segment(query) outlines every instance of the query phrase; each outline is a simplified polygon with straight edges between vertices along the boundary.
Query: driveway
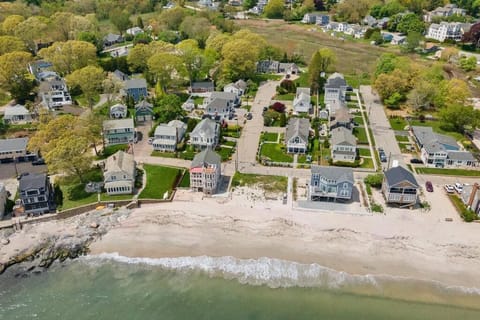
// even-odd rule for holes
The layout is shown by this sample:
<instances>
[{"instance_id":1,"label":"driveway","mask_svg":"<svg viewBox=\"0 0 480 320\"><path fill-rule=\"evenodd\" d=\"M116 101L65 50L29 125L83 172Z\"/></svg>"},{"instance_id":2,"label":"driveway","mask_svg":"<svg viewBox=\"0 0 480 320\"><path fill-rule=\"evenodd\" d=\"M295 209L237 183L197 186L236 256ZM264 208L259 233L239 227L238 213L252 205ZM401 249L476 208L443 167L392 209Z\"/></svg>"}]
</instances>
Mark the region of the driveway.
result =
<instances>
[{"instance_id":1,"label":"driveway","mask_svg":"<svg viewBox=\"0 0 480 320\"><path fill-rule=\"evenodd\" d=\"M405 166L405 163L399 147L396 141L394 131L391 127L386 115L383 105L379 102L380 100L379 96L373 91L371 86L360 86L360 92L362 95L369 119L371 128L376 142L376 146L384 149L389 161L386 163L382 163L382 168L387 168L388 164L391 166L393 161L397 160L400 165Z\"/></svg>"}]
</instances>

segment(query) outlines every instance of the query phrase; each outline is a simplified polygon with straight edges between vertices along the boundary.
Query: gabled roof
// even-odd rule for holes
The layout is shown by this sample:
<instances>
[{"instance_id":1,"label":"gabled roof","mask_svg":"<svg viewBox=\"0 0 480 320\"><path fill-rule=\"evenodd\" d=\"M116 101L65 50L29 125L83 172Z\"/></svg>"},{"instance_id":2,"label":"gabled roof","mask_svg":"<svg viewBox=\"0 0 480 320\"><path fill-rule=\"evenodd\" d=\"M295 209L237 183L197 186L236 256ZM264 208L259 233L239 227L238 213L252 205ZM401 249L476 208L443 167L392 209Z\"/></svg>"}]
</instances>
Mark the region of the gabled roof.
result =
<instances>
[{"instance_id":1,"label":"gabled roof","mask_svg":"<svg viewBox=\"0 0 480 320\"><path fill-rule=\"evenodd\" d=\"M106 42L114 42L118 41L123 38L118 34L114 34L110 33L108 34L102 39Z\"/></svg>"},{"instance_id":2,"label":"gabled roof","mask_svg":"<svg viewBox=\"0 0 480 320\"><path fill-rule=\"evenodd\" d=\"M220 92L214 91L216 92L212 92L210 96L210 100L213 100L218 98L227 100L234 101L238 98L237 97L235 93L227 92Z\"/></svg>"},{"instance_id":3,"label":"gabled roof","mask_svg":"<svg viewBox=\"0 0 480 320\"><path fill-rule=\"evenodd\" d=\"M195 155L195 156L191 164L191 168L208 166L213 165L220 166L221 164L221 157L215 152L207 148L201 152Z\"/></svg>"},{"instance_id":4,"label":"gabled roof","mask_svg":"<svg viewBox=\"0 0 480 320\"><path fill-rule=\"evenodd\" d=\"M46 184L47 179L47 175L45 173L41 173L35 174L31 173L27 175L22 175L19 182L19 189L20 191L24 191L32 189L37 189L44 188Z\"/></svg>"},{"instance_id":5,"label":"gabled roof","mask_svg":"<svg viewBox=\"0 0 480 320\"><path fill-rule=\"evenodd\" d=\"M218 125L215 121L208 118L205 118L197 124L191 134L191 136L194 135L207 136L214 137L216 134Z\"/></svg>"},{"instance_id":6,"label":"gabled roof","mask_svg":"<svg viewBox=\"0 0 480 320\"><path fill-rule=\"evenodd\" d=\"M133 155L127 153L121 150L120 150L106 159L105 164L105 173L107 174L110 172L123 172L127 173L132 176L134 176L135 168L135 163Z\"/></svg>"},{"instance_id":7,"label":"gabled roof","mask_svg":"<svg viewBox=\"0 0 480 320\"><path fill-rule=\"evenodd\" d=\"M153 105L144 99L142 100L136 104L135 105L135 109L146 109L153 112L152 107L153 109Z\"/></svg>"},{"instance_id":8,"label":"gabled roof","mask_svg":"<svg viewBox=\"0 0 480 320\"><path fill-rule=\"evenodd\" d=\"M159 124L155 130L154 135L155 136L175 136L176 138L177 132L177 128L173 126L167 125L169 124L161 123L163 124Z\"/></svg>"},{"instance_id":9,"label":"gabled roof","mask_svg":"<svg viewBox=\"0 0 480 320\"><path fill-rule=\"evenodd\" d=\"M317 174L326 179L336 181L336 183L343 182L349 182L354 184L353 170L351 168L347 168L330 166L326 167L325 166L311 165L311 174Z\"/></svg>"},{"instance_id":10,"label":"gabled roof","mask_svg":"<svg viewBox=\"0 0 480 320\"><path fill-rule=\"evenodd\" d=\"M21 150L26 150L29 139L25 137L25 138L2 139L0 139L0 152L5 152Z\"/></svg>"},{"instance_id":11,"label":"gabled roof","mask_svg":"<svg viewBox=\"0 0 480 320\"><path fill-rule=\"evenodd\" d=\"M346 80L344 78L343 74L337 73L333 73L333 74L329 76L325 85L325 88L336 88L341 89L339 88L343 87L347 86Z\"/></svg>"},{"instance_id":12,"label":"gabled roof","mask_svg":"<svg viewBox=\"0 0 480 320\"><path fill-rule=\"evenodd\" d=\"M444 151L446 150L445 146L453 147L458 149L458 145L455 139L449 136L441 134L434 133L432 127L416 126L412 126L411 128L419 144L424 147L427 151L432 152Z\"/></svg>"},{"instance_id":13,"label":"gabled roof","mask_svg":"<svg viewBox=\"0 0 480 320\"><path fill-rule=\"evenodd\" d=\"M127 111L127 107L125 105L121 104L116 104L110 107L110 112L118 110L121 111L125 112Z\"/></svg>"},{"instance_id":14,"label":"gabled roof","mask_svg":"<svg viewBox=\"0 0 480 320\"><path fill-rule=\"evenodd\" d=\"M30 115L30 113L23 105L17 104L18 105L11 106L7 106L4 110L4 117L8 119L10 116L23 115Z\"/></svg>"},{"instance_id":15,"label":"gabled roof","mask_svg":"<svg viewBox=\"0 0 480 320\"><path fill-rule=\"evenodd\" d=\"M402 182L406 181L415 187L418 188L419 186L413 174L409 171L403 167L399 166L388 169L388 170L385 171L384 175L387 182L388 186L392 187Z\"/></svg>"},{"instance_id":16,"label":"gabled roof","mask_svg":"<svg viewBox=\"0 0 480 320\"><path fill-rule=\"evenodd\" d=\"M106 120L103 122L103 126L104 130L120 129L125 128L134 128L134 122L132 118L128 118L126 119Z\"/></svg>"},{"instance_id":17,"label":"gabled roof","mask_svg":"<svg viewBox=\"0 0 480 320\"><path fill-rule=\"evenodd\" d=\"M220 112L228 107L229 105L230 100L228 99L218 98L214 98L206 107L205 109L209 112Z\"/></svg>"},{"instance_id":18,"label":"gabled roof","mask_svg":"<svg viewBox=\"0 0 480 320\"><path fill-rule=\"evenodd\" d=\"M188 125L179 120L170 120L172 121L168 122L168 126L174 127L178 129L182 129L186 130L187 126Z\"/></svg>"},{"instance_id":19,"label":"gabled roof","mask_svg":"<svg viewBox=\"0 0 480 320\"><path fill-rule=\"evenodd\" d=\"M299 137L306 143L308 142L308 139L310 127L310 123L309 119L305 118L290 118L286 128L285 142L286 140L287 144L289 140L293 138L298 136Z\"/></svg>"},{"instance_id":20,"label":"gabled roof","mask_svg":"<svg viewBox=\"0 0 480 320\"><path fill-rule=\"evenodd\" d=\"M141 78L139 79L129 79L125 81L125 88L126 90L130 89L143 88L147 88L147 84L145 79Z\"/></svg>"},{"instance_id":21,"label":"gabled roof","mask_svg":"<svg viewBox=\"0 0 480 320\"><path fill-rule=\"evenodd\" d=\"M212 89L214 88L214 82L212 81L203 81L199 82L192 82L191 87L193 89L199 89L203 88Z\"/></svg>"},{"instance_id":22,"label":"gabled roof","mask_svg":"<svg viewBox=\"0 0 480 320\"><path fill-rule=\"evenodd\" d=\"M457 161L477 161L473 155L470 152L466 151L449 151L447 154L447 159Z\"/></svg>"},{"instance_id":23,"label":"gabled roof","mask_svg":"<svg viewBox=\"0 0 480 320\"><path fill-rule=\"evenodd\" d=\"M113 75L119 79L119 80L124 81L128 80L129 78L129 76L121 71L117 69L113 72Z\"/></svg>"},{"instance_id":24,"label":"gabled roof","mask_svg":"<svg viewBox=\"0 0 480 320\"><path fill-rule=\"evenodd\" d=\"M237 87L238 88L244 90L246 90L247 86L247 83L243 80L241 79L237 81L236 80L235 84Z\"/></svg>"},{"instance_id":25,"label":"gabled roof","mask_svg":"<svg viewBox=\"0 0 480 320\"><path fill-rule=\"evenodd\" d=\"M354 135L352 134L350 130L344 127L338 127L332 130L331 131L331 144L334 145L345 145L356 146L356 139Z\"/></svg>"}]
</instances>

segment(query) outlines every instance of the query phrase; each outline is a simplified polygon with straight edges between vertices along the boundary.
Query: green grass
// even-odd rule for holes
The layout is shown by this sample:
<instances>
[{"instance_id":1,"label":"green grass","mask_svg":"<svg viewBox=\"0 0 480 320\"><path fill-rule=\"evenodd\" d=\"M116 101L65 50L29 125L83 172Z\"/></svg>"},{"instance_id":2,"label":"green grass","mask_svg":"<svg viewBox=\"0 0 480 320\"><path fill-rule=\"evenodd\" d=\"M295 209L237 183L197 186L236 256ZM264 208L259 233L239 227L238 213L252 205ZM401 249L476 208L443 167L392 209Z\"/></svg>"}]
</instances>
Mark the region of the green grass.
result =
<instances>
[{"instance_id":1,"label":"green grass","mask_svg":"<svg viewBox=\"0 0 480 320\"><path fill-rule=\"evenodd\" d=\"M362 158L363 160L361 164L360 163L360 168L374 168L373 161L371 158Z\"/></svg>"},{"instance_id":2,"label":"green grass","mask_svg":"<svg viewBox=\"0 0 480 320\"><path fill-rule=\"evenodd\" d=\"M469 222L473 221L474 220L478 220L479 218L473 211L468 209L463 202L461 198L456 195L451 194L449 197L451 201L455 207L457 211L463 219L464 221Z\"/></svg>"},{"instance_id":3,"label":"green grass","mask_svg":"<svg viewBox=\"0 0 480 320\"><path fill-rule=\"evenodd\" d=\"M294 81L298 88L299 87L310 87L309 77L309 73L308 72L304 72L300 74L298 78ZM322 100L323 102L323 99Z\"/></svg>"},{"instance_id":4,"label":"green grass","mask_svg":"<svg viewBox=\"0 0 480 320\"><path fill-rule=\"evenodd\" d=\"M409 125L416 126L432 127L433 131L440 134L444 134L452 137L457 140L461 140L464 136L462 134L457 132L451 131L444 127L442 121L429 121L427 120L422 122L419 120L412 120ZM391 126L393 130L404 131L405 127L408 125L407 121L402 118L398 117L399 118L390 118L389 121Z\"/></svg>"},{"instance_id":5,"label":"green grass","mask_svg":"<svg viewBox=\"0 0 480 320\"><path fill-rule=\"evenodd\" d=\"M221 160L223 161L227 161L230 159L233 152L234 148L226 147L219 147L221 148L214 150L221 156Z\"/></svg>"},{"instance_id":6,"label":"green grass","mask_svg":"<svg viewBox=\"0 0 480 320\"><path fill-rule=\"evenodd\" d=\"M360 84L361 85L370 85L372 81L370 76L367 72L363 74L359 75L352 74L348 74L344 75L347 84L354 88L358 88Z\"/></svg>"},{"instance_id":7,"label":"green grass","mask_svg":"<svg viewBox=\"0 0 480 320\"><path fill-rule=\"evenodd\" d=\"M220 144L227 146L234 147L236 146L236 142L234 141L225 140L225 141Z\"/></svg>"},{"instance_id":8,"label":"green grass","mask_svg":"<svg viewBox=\"0 0 480 320\"><path fill-rule=\"evenodd\" d=\"M293 101L295 96L295 94L293 93L287 93L289 94L285 94L279 95L277 94L274 98L275 100L288 101Z\"/></svg>"},{"instance_id":9,"label":"green grass","mask_svg":"<svg viewBox=\"0 0 480 320\"><path fill-rule=\"evenodd\" d=\"M80 206L97 202L98 198L97 193L87 193L85 190L85 184L80 182L79 178L76 176L68 176L64 177L60 177L56 179L56 183L59 185L61 190L63 194L63 204L58 206L58 209L64 210ZM88 182L89 181L98 182L103 180L103 176L100 169L95 168L87 172L84 176L84 180Z\"/></svg>"},{"instance_id":10,"label":"green grass","mask_svg":"<svg viewBox=\"0 0 480 320\"><path fill-rule=\"evenodd\" d=\"M369 157L371 156L370 149L362 148L358 148L359 152L359 155L363 157Z\"/></svg>"},{"instance_id":11,"label":"green grass","mask_svg":"<svg viewBox=\"0 0 480 320\"><path fill-rule=\"evenodd\" d=\"M105 159L114 154L118 151L120 150L125 151L128 149L128 144L120 144L116 145L106 146L97 158L98 159Z\"/></svg>"},{"instance_id":12,"label":"green grass","mask_svg":"<svg viewBox=\"0 0 480 320\"><path fill-rule=\"evenodd\" d=\"M133 195L131 194L113 195L109 195L105 193L102 193L100 196L101 201L107 201L105 202L112 201L129 200L133 199Z\"/></svg>"},{"instance_id":13,"label":"green grass","mask_svg":"<svg viewBox=\"0 0 480 320\"><path fill-rule=\"evenodd\" d=\"M266 143L262 145L260 156L261 154L261 157L266 157L270 159L271 161L276 162L293 162L293 156L290 155L286 153L283 147L283 144L267 143Z\"/></svg>"},{"instance_id":14,"label":"green grass","mask_svg":"<svg viewBox=\"0 0 480 320\"><path fill-rule=\"evenodd\" d=\"M76 100L78 104L79 105L83 107L88 107L89 105L89 104L85 96L83 94L75 97L73 97L73 100ZM99 94L95 94L93 97L93 105L97 104L100 100L100 96Z\"/></svg>"},{"instance_id":15,"label":"green grass","mask_svg":"<svg viewBox=\"0 0 480 320\"><path fill-rule=\"evenodd\" d=\"M253 186L258 185L266 191L275 192L286 192L288 180L287 177L281 176L270 176L251 174L244 174L236 172L232 179L231 187L248 186Z\"/></svg>"},{"instance_id":16,"label":"green grass","mask_svg":"<svg viewBox=\"0 0 480 320\"><path fill-rule=\"evenodd\" d=\"M190 177L189 172L190 171L186 170L184 175L182 179L179 184L179 187L185 188L189 188L190 186Z\"/></svg>"},{"instance_id":17,"label":"green grass","mask_svg":"<svg viewBox=\"0 0 480 320\"><path fill-rule=\"evenodd\" d=\"M365 128L356 127L355 129L354 127L353 134L357 137L359 145L360 144L368 144L368 140L366 135L366 131Z\"/></svg>"},{"instance_id":18,"label":"green grass","mask_svg":"<svg viewBox=\"0 0 480 320\"><path fill-rule=\"evenodd\" d=\"M355 116L354 118L354 122L355 122L361 126L364 126L365 124L363 120L363 117L359 116Z\"/></svg>"},{"instance_id":19,"label":"green grass","mask_svg":"<svg viewBox=\"0 0 480 320\"><path fill-rule=\"evenodd\" d=\"M12 99L9 93L5 91L2 89L0 89L0 105L4 105L8 103Z\"/></svg>"},{"instance_id":20,"label":"green grass","mask_svg":"<svg viewBox=\"0 0 480 320\"><path fill-rule=\"evenodd\" d=\"M408 136L404 136L396 135L395 137L398 142L407 142L408 144L409 140Z\"/></svg>"},{"instance_id":21,"label":"green grass","mask_svg":"<svg viewBox=\"0 0 480 320\"><path fill-rule=\"evenodd\" d=\"M261 140L271 142L277 142L278 137L278 133L264 132L261 136Z\"/></svg>"},{"instance_id":22,"label":"green grass","mask_svg":"<svg viewBox=\"0 0 480 320\"><path fill-rule=\"evenodd\" d=\"M415 169L418 174L436 174L440 175L459 176L463 176L480 177L480 171L476 170L458 169L431 168L423 167L420 168L416 167Z\"/></svg>"},{"instance_id":23,"label":"green grass","mask_svg":"<svg viewBox=\"0 0 480 320\"><path fill-rule=\"evenodd\" d=\"M157 157L172 158L176 158L176 154L173 152L167 152L155 151L156 150L152 151L151 156Z\"/></svg>"},{"instance_id":24,"label":"green grass","mask_svg":"<svg viewBox=\"0 0 480 320\"><path fill-rule=\"evenodd\" d=\"M389 121L391 126L393 130L399 131L403 131L408 124L407 121L402 118L398 117L399 118L390 118Z\"/></svg>"},{"instance_id":25,"label":"green grass","mask_svg":"<svg viewBox=\"0 0 480 320\"><path fill-rule=\"evenodd\" d=\"M181 173L182 169L174 167L156 166L157 165L144 164L144 169L146 173L147 182L145 187L138 198L157 199L163 199L165 192L169 191L169 196L171 193L177 178Z\"/></svg>"},{"instance_id":26,"label":"green grass","mask_svg":"<svg viewBox=\"0 0 480 320\"><path fill-rule=\"evenodd\" d=\"M201 105L203 104L204 98L205 97L193 97L193 100L196 106Z\"/></svg>"}]
</instances>

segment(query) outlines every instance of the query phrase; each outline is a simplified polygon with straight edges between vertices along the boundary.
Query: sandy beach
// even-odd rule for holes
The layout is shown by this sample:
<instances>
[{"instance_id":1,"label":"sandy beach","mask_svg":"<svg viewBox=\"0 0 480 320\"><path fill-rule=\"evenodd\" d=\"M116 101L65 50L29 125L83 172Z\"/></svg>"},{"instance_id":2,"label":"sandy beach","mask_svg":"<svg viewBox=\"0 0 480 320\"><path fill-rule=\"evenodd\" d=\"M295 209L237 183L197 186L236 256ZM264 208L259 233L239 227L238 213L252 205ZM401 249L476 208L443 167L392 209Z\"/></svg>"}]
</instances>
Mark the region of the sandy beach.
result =
<instances>
[{"instance_id":1,"label":"sandy beach","mask_svg":"<svg viewBox=\"0 0 480 320\"><path fill-rule=\"evenodd\" d=\"M237 258L253 258L268 257L306 263L315 263L352 274L388 275L438 281L447 285L480 288L478 272L480 253L480 225L460 222L446 222L442 219L436 219L436 212L423 213L406 210L398 214L362 216L345 214L328 214L309 211L302 211L282 205L280 201L268 201L264 199L256 199L251 195L237 194L230 198L203 198L198 194L185 191L179 193L173 203L146 205L133 211L131 215L90 246L91 254L116 253L123 256L156 258L194 256L233 256Z\"/></svg>"}]
</instances>

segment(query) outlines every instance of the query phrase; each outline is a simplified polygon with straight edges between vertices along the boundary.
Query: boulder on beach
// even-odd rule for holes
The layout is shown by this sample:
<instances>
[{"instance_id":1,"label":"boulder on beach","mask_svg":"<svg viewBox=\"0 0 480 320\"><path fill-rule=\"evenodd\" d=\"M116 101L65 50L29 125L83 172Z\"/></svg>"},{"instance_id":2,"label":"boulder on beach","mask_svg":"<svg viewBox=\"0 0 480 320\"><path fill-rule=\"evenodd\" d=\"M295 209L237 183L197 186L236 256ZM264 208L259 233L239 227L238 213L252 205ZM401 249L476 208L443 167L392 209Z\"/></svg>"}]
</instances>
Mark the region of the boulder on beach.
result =
<instances>
[{"instance_id":1,"label":"boulder on beach","mask_svg":"<svg viewBox=\"0 0 480 320\"><path fill-rule=\"evenodd\" d=\"M0 243L3 245L7 245L11 242L10 241L9 239L4 238L2 239L1 239Z\"/></svg>"},{"instance_id":2,"label":"boulder on beach","mask_svg":"<svg viewBox=\"0 0 480 320\"><path fill-rule=\"evenodd\" d=\"M90 224L90 227L94 229L97 229L99 226L99 224L95 222L94 222Z\"/></svg>"}]
</instances>

